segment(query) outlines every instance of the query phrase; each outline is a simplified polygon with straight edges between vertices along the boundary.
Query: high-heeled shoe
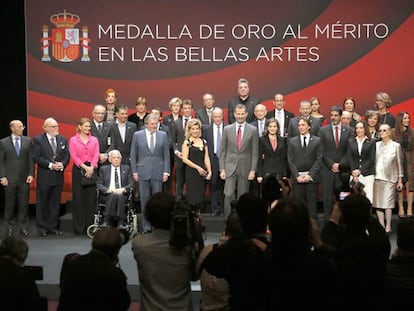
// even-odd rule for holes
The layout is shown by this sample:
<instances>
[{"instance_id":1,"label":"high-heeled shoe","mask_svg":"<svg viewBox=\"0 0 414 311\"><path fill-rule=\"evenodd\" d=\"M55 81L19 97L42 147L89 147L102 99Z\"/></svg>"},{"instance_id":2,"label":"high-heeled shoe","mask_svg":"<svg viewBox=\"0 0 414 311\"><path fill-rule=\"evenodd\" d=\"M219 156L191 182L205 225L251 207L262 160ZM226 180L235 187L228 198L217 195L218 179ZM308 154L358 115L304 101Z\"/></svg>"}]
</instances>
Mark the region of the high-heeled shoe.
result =
<instances>
[{"instance_id":1,"label":"high-heeled shoe","mask_svg":"<svg viewBox=\"0 0 414 311\"><path fill-rule=\"evenodd\" d=\"M406 216L405 214L398 214L398 216L400 219L404 219ZM408 216L408 215L407 215Z\"/></svg>"}]
</instances>

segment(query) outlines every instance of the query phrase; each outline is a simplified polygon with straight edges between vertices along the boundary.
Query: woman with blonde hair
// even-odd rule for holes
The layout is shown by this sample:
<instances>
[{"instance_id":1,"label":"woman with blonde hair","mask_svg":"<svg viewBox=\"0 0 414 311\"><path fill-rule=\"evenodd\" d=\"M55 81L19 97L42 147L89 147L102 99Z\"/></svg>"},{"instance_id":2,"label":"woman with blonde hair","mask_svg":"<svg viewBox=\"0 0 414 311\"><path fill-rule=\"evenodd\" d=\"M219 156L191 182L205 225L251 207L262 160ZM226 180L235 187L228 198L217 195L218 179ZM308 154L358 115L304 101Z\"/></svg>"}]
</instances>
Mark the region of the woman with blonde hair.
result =
<instances>
[{"instance_id":1,"label":"woman with blonde hair","mask_svg":"<svg viewBox=\"0 0 414 311\"><path fill-rule=\"evenodd\" d=\"M379 124L386 124L390 125L391 129L395 127L396 120L394 115L387 109L391 107L392 101L390 97L387 93L383 92L381 92L376 94L376 108L377 108L380 115Z\"/></svg>"},{"instance_id":2,"label":"woman with blonde hair","mask_svg":"<svg viewBox=\"0 0 414 311\"><path fill-rule=\"evenodd\" d=\"M99 154L99 144L97 138L91 135L91 121L87 118L81 118L78 123L77 128L77 134L70 138L69 149L71 160L73 162L72 171L72 203L73 225L75 234L81 234L86 233L86 228L92 223L96 204L96 170L98 166Z\"/></svg>"},{"instance_id":3,"label":"woman with blonde hair","mask_svg":"<svg viewBox=\"0 0 414 311\"><path fill-rule=\"evenodd\" d=\"M182 146L183 163L186 165L185 173L186 193L186 199L189 204L197 206L201 208L205 198L204 194L205 192L205 182L211 178L212 173L207 144L205 140L201 138L201 121L197 119L190 119L187 124L185 134L185 139Z\"/></svg>"}]
</instances>

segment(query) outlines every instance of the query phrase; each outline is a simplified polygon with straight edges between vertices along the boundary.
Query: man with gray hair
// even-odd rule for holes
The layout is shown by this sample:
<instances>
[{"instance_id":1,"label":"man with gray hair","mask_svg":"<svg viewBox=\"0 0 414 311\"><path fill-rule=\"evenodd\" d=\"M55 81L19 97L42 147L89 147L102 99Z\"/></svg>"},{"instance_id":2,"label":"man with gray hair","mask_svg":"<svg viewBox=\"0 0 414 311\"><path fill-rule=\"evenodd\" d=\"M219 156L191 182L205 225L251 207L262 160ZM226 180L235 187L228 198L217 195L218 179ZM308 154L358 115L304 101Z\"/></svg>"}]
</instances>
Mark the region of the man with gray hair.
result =
<instances>
[{"instance_id":1,"label":"man with gray hair","mask_svg":"<svg viewBox=\"0 0 414 311\"><path fill-rule=\"evenodd\" d=\"M142 222L141 220L142 233L151 232L151 225L147 220L145 216L145 206L150 196L155 193L162 191L163 182L167 181L170 174L170 158L168 137L165 132L157 130L159 120L157 115L151 113L145 118L146 129L135 132L132 139L131 150L131 170L135 181L138 182L140 194L141 212Z\"/></svg>"},{"instance_id":2,"label":"man with gray hair","mask_svg":"<svg viewBox=\"0 0 414 311\"><path fill-rule=\"evenodd\" d=\"M299 111L299 115L295 117L290 119L287 131L288 133L288 138L294 137L299 135L298 125L298 121L303 118L309 120L311 125L311 129L310 134L313 135L317 136L319 131L319 129L322 125L321 123L321 119L316 118L311 116L311 102L308 100L302 100L300 103Z\"/></svg>"},{"instance_id":3,"label":"man with gray hair","mask_svg":"<svg viewBox=\"0 0 414 311\"><path fill-rule=\"evenodd\" d=\"M243 78L240 78L237 83L238 87L237 92L238 90L238 96L230 100L228 104L228 116L229 124L234 123L236 120L234 116L234 110L237 105L240 104L244 105L247 113L246 122L249 123L253 122L255 120L254 109L256 105L260 103L259 99L256 98L250 95L249 83L247 79Z\"/></svg>"},{"instance_id":4,"label":"man with gray hair","mask_svg":"<svg viewBox=\"0 0 414 311\"><path fill-rule=\"evenodd\" d=\"M11 134L0 141L0 180L1 184L4 188L5 198L4 216L7 227L7 235L12 237L15 221L13 216L16 204L18 207L18 220L20 229L20 233L24 236L28 235L27 227L28 221L28 212L29 190L30 184L33 180L34 172L34 166L31 147L31 141L29 137L23 135L24 127L23 123L19 120L14 120L9 123Z\"/></svg>"},{"instance_id":5,"label":"man with gray hair","mask_svg":"<svg viewBox=\"0 0 414 311\"><path fill-rule=\"evenodd\" d=\"M102 195L101 197L106 206L104 214L104 224L111 224L114 226L124 226L125 214L125 204L129 193L133 187L133 180L131 171L128 165L121 164L122 156L119 150L111 150L108 155L108 159L111 164L99 167L99 173L97 183L97 187Z\"/></svg>"}]
</instances>

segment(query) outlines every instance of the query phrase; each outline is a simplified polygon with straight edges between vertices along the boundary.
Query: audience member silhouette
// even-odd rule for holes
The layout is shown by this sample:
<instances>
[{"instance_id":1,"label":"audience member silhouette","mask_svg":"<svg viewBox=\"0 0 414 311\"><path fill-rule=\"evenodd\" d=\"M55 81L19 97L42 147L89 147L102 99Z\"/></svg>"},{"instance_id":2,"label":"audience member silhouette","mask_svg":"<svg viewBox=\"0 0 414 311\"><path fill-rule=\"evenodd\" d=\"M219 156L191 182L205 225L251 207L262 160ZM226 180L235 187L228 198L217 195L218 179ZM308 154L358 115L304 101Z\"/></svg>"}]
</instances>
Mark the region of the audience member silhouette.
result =
<instances>
[{"instance_id":1,"label":"audience member silhouette","mask_svg":"<svg viewBox=\"0 0 414 311\"><path fill-rule=\"evenodd\" d=\"M106 227L97 232L94 237L92 243L92 249L88 254L76 256L73 253L66 255L72 258L66 258L62 267L61 276L61 294L57 311L72 310L106 310L110 311L123 310L128 310L130 303L130 296L127 289L127 278L119 266L118 261L118 253L124 241L123 237L118 229L111 227Z\"/></svg>"},{"instance_id":2,"label":"audience member silhouette","mask_svg":"<svg viewBox=\"0 0 414 311\"><path fill-rule=\"evenodd\" d=\"M229 238L242 235L242 231L239 218L237 212L231 212L228 218L227 218L225 231L218 243L207 245L201 252L197 261L197 268L199 272L202 298L201 303L201 310L205 311L222 310L222 311L229 310L228 302L229 290L228 284L226 280L222 278L217 278L206 271L204 265L204 260L209 253L221 245L225 244Z\"/></svg>"},{"instance_id":3,"label":"audience member silhouette","mask_svg":"<svg viewBox=\"0 0 414 311\"><path fill-rule=\"evenodd\" d=\"M271 310L317 310L330 309L334 306L331 297L334 280L334 268L331 262L317 251L312 251L312 247L316 249L320 246L320 236L315 234L320 231L314 231L307 206L302 201L295 198L287 198L279 201L269 214L269 227L272 234L271 249L271 266L269 271L271 294ZM318 298L322 293L323 299Z\"/></svg>"},{"instance_id":4,"label":"audience member silhouette","mask_svg":"<svg viewBox=\"0 0 414 311\"><path fill-rule=\"evenodd\" d=\"M384 229L371 214L371 203L365 196L358 194L351 194L342 201L335 202L330 219L326 224L322 232L322 240L327 246L329 256L333 259L336 267L336 284L333 297L336 303L335 310L375 310L382 307L382 295L384 287L384 269L390 253L390 243Z\"/></svg>"},{"instance_id":5,"label":"audience member silhouette","mask_svg":"<svg viewBox=\"0 0 414 311\"><path fill-rule=\"evenodd\" d=\"M0 243L0 298L2 310L40 310L44 311L47 310L47 303L45 299L40 297L38 289L34 279L29 272L23 266L29 251L28 245L21 237L7 237Z\"/></svg>"},{"instance_id":6,"label":"audience member silhouette","mask_svg":"<svg viewBox=\"0 0 414 311\"><path fill-rule=\"evenodd\" d=\"M206 270L211 274L217 277L224 278L229 284L229 304L230 310L257 310L255 311L267 310L269 295L268 296L269 285L267 281L268 277L268 271L266 263L266 250L268 243L266 237L267 213L267 206L265 202L259 198L246 193L239 197L236 209L239 216L243 235L231 237L226 244L222 245L211 251L204 261Z\"/></svg>"},{"instance_id":7,"label":"audience member silhouette","mask_svg":"<svg viewBox=\"0 0 414 311\"><path fill-rule=\"evenodd\" d=\"M385 297L389 303L389 308L397 310L408 310L414 308L414 218L409 218L402 220L397 229L397 247L390 261L386 267L386 276L385 274L386 286Z\"/></svg>"},{"instance_id":8,"label":"audience member silhouette","mask_svg":"<svg viewBox=\"0 0 414 311\"><path fill-rule=\"evenodd\" d=\"M171 235L170 231L171 219L171 214L174 210L175 200L173 196L166 193L160 192L152 195L147 203L145 210L146 216L153 229L151 233L144 234L135 236L132 242L132 249L134 257L137 262L141 293L140 306L141 310L169 310L192 311L193 307L190 281L198 279L198 275L195 271L195 259L191 247L179 248L171 246L169 242Z\"/></svg>"}]
</instances>

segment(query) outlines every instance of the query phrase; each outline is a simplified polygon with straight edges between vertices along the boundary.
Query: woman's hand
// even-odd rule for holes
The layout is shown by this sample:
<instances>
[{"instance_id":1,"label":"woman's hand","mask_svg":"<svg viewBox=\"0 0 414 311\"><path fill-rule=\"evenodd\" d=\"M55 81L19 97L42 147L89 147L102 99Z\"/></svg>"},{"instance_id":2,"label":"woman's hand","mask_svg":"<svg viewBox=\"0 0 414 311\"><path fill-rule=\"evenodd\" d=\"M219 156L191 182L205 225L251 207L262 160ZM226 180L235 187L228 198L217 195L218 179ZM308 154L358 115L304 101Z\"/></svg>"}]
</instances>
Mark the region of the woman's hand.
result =
<instances>
[{"instance_id":1,"label":"woman's hand","mask_svg":"<svg viewBox=\"0 0 414 311\"><path fill-rule=\"evenodd\" d=\"M86 172L85 175L87 178L91 178L93 174L94 170L94 167L92 166L87 166L85 169Z\"/></svg>"},{"instance_id":2,"label":"woman's hand","mask_svg":"<svg viewBox=\"0 0 414 311\"><path fill-rule=\"evenodd\" d=\"M196 166L195 168L199 174L200 176L205 177L207 176L207 171L201 167L200 166Z\"/></svg>"}]
</instances>

